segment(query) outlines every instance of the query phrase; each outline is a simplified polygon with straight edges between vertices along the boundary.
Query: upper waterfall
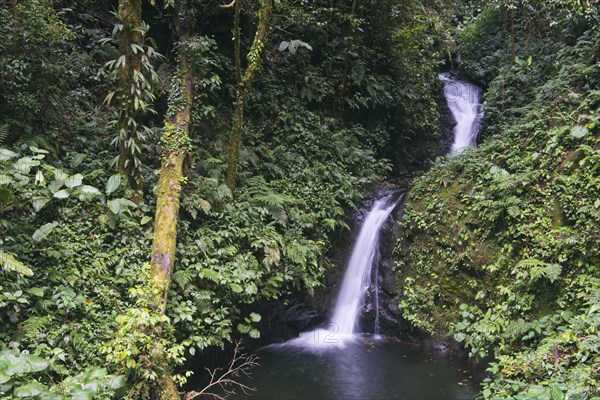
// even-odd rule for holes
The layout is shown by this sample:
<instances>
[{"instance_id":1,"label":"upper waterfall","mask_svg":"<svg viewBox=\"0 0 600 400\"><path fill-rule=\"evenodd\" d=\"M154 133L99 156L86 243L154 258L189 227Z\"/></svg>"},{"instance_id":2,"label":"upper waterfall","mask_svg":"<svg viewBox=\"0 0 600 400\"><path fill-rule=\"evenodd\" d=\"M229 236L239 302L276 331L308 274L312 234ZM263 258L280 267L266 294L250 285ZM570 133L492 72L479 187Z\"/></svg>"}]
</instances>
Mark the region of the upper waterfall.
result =
<instances>
[{"instance_id":1,"label":"upper waterfall","mask_svg":"<svg viewBox=\"0 0 600 400\"><path fill-rule=\"evenodd\" d=\"M439 79L444 81L444 92L447 104L456 122L454 129L454 140L449 154L455 154L465 147L475 147L477 142L477 137L480 130L483 116L481 109L481 89L473 84L463 81L455 79L450 73L443 73L439 75Z\"/></svg>"}]
</instances>

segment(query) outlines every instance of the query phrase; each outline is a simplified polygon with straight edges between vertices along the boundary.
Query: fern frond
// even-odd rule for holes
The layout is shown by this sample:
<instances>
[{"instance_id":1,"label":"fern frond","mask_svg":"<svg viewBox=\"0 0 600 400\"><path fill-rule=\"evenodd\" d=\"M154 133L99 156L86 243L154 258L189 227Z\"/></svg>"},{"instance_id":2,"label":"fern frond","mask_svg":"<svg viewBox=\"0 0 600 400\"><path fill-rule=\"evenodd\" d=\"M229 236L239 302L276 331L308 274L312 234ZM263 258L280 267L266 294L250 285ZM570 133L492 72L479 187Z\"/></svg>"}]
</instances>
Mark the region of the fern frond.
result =
<instances>
[{"instance_id":1,"label":"fern frond","mask_svg":"<svg viewBox=\"0 0 600 400\"><path fill-rule=\"evenodd\" d=\"M258 195L254 197L255 201L261 205L265 206L278 207L282 207L295 201L295 198L289 195L270 192L269 193Z\"/></svg>"},{"instance_id":2,"label":"fern frond","mask_svg":"<svg viewBox=\"0 0 600 400\"><path fill-rule=\"evenodd\" d=\"M0 125L0 146L2 146L6 144L8 139L9 128L9 124L3 124L5 125Z\"/></svg>"},{"instance_id":3,"label":"fern frond","mask_svg":"<svg viewBox=\"0 0 600 400\"><path fill-rule=\"evenodd\" d=\"M178 269L173 275L173 280L183 289L192 281L195 276L197 272L195 270L189 269Z\"/></svg>"}]
</instances>

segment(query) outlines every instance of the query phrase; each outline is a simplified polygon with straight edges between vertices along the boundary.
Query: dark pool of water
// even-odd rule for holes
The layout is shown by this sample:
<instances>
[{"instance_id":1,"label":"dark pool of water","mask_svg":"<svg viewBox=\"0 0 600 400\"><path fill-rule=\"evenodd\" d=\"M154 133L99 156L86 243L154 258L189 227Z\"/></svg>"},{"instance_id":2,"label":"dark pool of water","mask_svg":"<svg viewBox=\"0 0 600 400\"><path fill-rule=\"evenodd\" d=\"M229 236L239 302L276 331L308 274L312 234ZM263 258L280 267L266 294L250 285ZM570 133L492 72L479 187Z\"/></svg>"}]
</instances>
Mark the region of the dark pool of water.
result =
<instances>
[{"instance_id":1,"label":"dark pool of water","mask_svg":"<svg viewBox=\"0 0 600 400\"><path fill-rule=\"evenodd\" d=\"M458 360L446 355L427 351L414 345L391 340L374 340L369 337L364 337L353 343L348 343L343 347L334 347L309 350L291 346L269 346L258 351L260 367L253 369L251 380L243 382L257 389L251 396L244 395L236 398L291 400L296 399L375 399L421 399L434 400L471 399L478 393L478 382L472 377L471 372L462 360Z\"/></svg>"}]
</instances>

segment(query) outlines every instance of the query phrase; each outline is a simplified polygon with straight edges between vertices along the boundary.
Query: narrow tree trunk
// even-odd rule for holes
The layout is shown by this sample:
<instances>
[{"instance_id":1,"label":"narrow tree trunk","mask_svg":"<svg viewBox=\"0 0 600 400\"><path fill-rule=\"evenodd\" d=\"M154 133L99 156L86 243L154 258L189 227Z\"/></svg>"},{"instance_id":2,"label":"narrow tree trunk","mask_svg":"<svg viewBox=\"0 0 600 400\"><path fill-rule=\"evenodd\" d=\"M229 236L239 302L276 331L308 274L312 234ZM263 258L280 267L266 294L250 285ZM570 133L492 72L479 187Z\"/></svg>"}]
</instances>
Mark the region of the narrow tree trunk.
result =
<instances>
[{"instance_id":1,"label":"narrow tree trunk","mask_svg":"<svg viewBox=\"0 0 600 400\"><path fill-rule=\"evenodd\" d=\"M264 45L270 15L273 5L273 0L262 0L261 10L259 12L259 22L255 37L247 56L249 63L244 74L237 88L235 105L230 144L226 183L230 190L233 192L236 185L236 180L237 166L241 141L241 134L243 126L244 105L245 99L250 88L256 71L260 64L260 58Z\"/></svg>"},{"instance_id":2,"label":"narrow tree trunk","mask_svg":"<svg viewBox=\"0 0 600 400\"><path fill-rule=\"evenodd\" d=\"M136 94L131 92L134 85L134 76L141 72L141 56L135 52L132 46L141 46L143 38L141 30L142 22L142 11L141 0L119 0L119 6L118 11L123 27L119 35L119 54L125 57L125 65L119 70L119 84L121 92L119 108L118 128L119 132L119 156L118 171L125 176L129 187L133 190L132 200L138 204L143 198L143 178L139 167L135 164L141 153L138 148L140 144L137 135L141 125L138 120L140 116L133 104Z\"/></svg>"},{"instance_id":3,"label":"narrow tree trunk","mask_svg":"<svg viewBox=\"0 0 600 400\"><path fill-rule=\"evenodd\" d=\"M236 73L236 82L239 86L242 78L241 73L241 60L240 37L241 33L240 24L240 20L241 6L242 0L235 0L234 13L234 28L233 32L234 36L234 53Z\"/></svg>"},{"instance_id":4,"label":"narrow tree trunk","mask_svg":"<svg viewBox=\"0 0 600 400\"><path fill-rule=\"evenodd\" d=\"M18 0L12 0L12 7L13 29L13 46L15 50L19 49L21 46L20 20L20 14L18 4Z\"/></svg>"},{"instance_id":5,"label":"narrow tree trunk","mask_svg":"<svg viewBox=\"0 0 600 400\"><path fill-rule=\"evenodd\" d=\"M516 59L516 50L515 19L515 7L514 5L511 9L511 49L512 63L514 63Z\"/></svg>"},{"instance_id":6,"label":"narrow tree trunk","mask_svg":"<svg viewBox=\"0 0 600 400\"><path fill-rule=\"evenodd\" d=\"M151 306L158 309L162 313L166 311L167 298L176 254L178 217L180 205L181 183L183 176L183 166L187 153L187 148L189 141L191 114L191 107L193 96L193 76L184 50L180 50L180 57L179 75L182 98L170 113L165 133L166 147L157 184L157 201L154 226L153 244L151 258L151 277L153 285L159 290L160 295ZM179 394L171 376L171 369L163 349L157 349L152 355L154 364L159 369L160 379L154 390L156 394L155 398L168 400L179 399ZM159 330L156 334L159 338L163 333ZM183 46L186 40L181 39Z\"/></svg>"}]
</instances>

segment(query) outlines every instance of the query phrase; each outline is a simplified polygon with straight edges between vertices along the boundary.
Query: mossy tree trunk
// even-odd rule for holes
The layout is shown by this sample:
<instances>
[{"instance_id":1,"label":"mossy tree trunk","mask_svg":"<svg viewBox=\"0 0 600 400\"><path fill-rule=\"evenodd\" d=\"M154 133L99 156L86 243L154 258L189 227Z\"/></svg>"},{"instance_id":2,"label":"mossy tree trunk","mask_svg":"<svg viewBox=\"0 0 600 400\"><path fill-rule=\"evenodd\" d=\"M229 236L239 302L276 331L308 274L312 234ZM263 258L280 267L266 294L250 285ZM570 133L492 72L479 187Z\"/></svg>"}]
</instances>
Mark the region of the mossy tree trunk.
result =
<instances>
[{"instance_id":1,"label":"mossy tree trunk","mask_svg":"<svg viewBox=\"0 0 600 400\"><path fill-rule=\"evenodd\" d=\"M170 105L165 126L164 140L166 144L156 190L156 206L151 264L151 284L157 289L159 294L150 306L165 314L168 294L173 272L177 242L177 227L180 204L181 186L184 175L184 164L187 154L192 119L191 110L194 93L194 77L187 54L192 30L191 26L184 21L177 20L177 15L186 15L176 8L175 12L176 18L175 25L180 38L179 49L179 65L176 79L179 87L171 92ZM160 378L153 389L154 398L164 400L179 399L179 394L176 386L172 379L172 371L163 349L156 349L152 356L152 364L158 368ZM160 337L162 333L159 327L156 336Z\"/></svg>"},{"instance_id":2,"label":"mossy tree trunk","mask_svg":"<svg viewBox=\"0 0 600 400\"><path fill-rule=\"evenodd\" d=\"M243 126L244 110L244 103L256 72L260 64L260 57L263 49L270 16L273 6L273 0L261 0L261 8L259 12L259 24L252 44L247 56L248 60L248 65L237 87L234 114L233 118L229 152L228 165L226 177L226 184L233 193L236 183L237 167ZM240 6L236 3L236 8ZM239 50L239 46L236 50Z\"/></svg>"},{"instance_id":3,"label":"mossy tree trunk","mask_svg":"<svg viewBox=\"0 0 600 400\"><path fill-rule=\"evenodd\" d=\"M163 158L156 190L156 206L152 252L151 257L151 282L158 291L159 295L151 306L162 313L166 311L167 300L176 254L178 217L179 213L184 161L187 155L187 149L190 129L191 113L191 102L193 98L193 77L187 60L184 54L180 54L179 76L182 97L167 122L165 133L166 147ZM171 369L163 351L155 351L153 363L160 372L161 377L155 390L155 398L172 400L179 398L176 387L171 378ZM163 334L159 331L154 333L159 337Z\"/></svg>"},{"instance_id":4,"label":"mossy tree trunk","mask_svg":"<svg viewBox=\"0 0 600 400\"><path fill-rule=\"evenodd\" d=\"M126 178L129 188L133 190L132 200L138 204L143 198L143 177L141 172L140 157L141 153L138 132L142 127L140 122L141 110L139 103L138 93L134 89L136 85L134 79L141 74L141 56L140 52L143 40L142 27L142 5L141 0L119 0L118 14L122 28L119 34L119 49L120 57L124 57L124 62L119 71L119 85L120 89L118 117L118 145L119 149L118 170Z\"/></svg>"}]
</instances>

